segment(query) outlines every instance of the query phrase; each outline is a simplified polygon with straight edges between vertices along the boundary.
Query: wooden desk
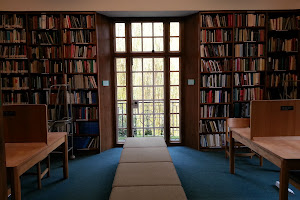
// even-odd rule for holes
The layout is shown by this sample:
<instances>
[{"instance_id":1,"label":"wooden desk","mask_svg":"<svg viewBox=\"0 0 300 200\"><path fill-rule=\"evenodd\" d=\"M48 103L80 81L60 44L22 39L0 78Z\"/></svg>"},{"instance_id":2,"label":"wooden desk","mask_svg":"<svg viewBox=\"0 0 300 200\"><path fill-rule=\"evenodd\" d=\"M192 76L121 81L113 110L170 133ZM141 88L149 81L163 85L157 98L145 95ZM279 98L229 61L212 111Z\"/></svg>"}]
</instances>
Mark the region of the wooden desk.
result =
<instances>
[{"instance_id":1,"label":"wooden desk","mask_svg":"<svg viewBox=\"0 0 300 200\"><path fill-rule=\"evenodd\" d=\"M254 151L261 155L280 168L280 179L279 200L288 200L288 192L289 176L288 174L289 170L295 170L300 169L300 136L286 136L264 137L254 137L252 141L250 138L250 128L232 128L229 135L230 139L230 147L229 145L230 153L230 173L234 174L234 150L233 145L234 139L242 143Z\"/></svg>"},{"instance_id":2,"label":"wooden desk","mask_svg":"<svg viewBox=\"0 0 300 200\"><path fill-rule=\"evenodd\" d=\"M6 165L8 172L10 179L11 177L12 194L12 198L17 200L21 200L21 191L20 176L29 169L39 162L47 157L50 152L54 151L58 147L63 144L64 148L63 155L63 169L64 179L68 178L68 146L67 133L63 132L57 132L53 133L48 133L47 138L48 136L48 146L44 143L5 143L6 161Z\"/></svg>"}]
</instances>

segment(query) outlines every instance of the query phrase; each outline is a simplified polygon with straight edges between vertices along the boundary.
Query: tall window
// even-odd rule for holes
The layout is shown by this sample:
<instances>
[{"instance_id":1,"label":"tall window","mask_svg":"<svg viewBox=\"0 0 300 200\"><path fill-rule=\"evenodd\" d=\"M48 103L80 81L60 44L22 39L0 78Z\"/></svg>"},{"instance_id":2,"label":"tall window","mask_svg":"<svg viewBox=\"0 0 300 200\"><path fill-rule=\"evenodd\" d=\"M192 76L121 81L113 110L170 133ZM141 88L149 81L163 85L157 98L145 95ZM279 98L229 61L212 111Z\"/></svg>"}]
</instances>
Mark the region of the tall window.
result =
<instances>
[{"instance_id":1,"label":"tall window","mask_svg":"<svg viewBox=\"0 0 300 200\"><path fill-rule=\"evenodd\" d=\"M168 22L151 21L123 23L125 22L117 22L114 29L115 39L115 73L116 91L117 143L122 143L126 137L130 136L139 137L153 137L162 136L170 139L166 142L181 142L180 125L180 59L181 55L180 46L180 22Z\"/></svg>"}]
</instances>

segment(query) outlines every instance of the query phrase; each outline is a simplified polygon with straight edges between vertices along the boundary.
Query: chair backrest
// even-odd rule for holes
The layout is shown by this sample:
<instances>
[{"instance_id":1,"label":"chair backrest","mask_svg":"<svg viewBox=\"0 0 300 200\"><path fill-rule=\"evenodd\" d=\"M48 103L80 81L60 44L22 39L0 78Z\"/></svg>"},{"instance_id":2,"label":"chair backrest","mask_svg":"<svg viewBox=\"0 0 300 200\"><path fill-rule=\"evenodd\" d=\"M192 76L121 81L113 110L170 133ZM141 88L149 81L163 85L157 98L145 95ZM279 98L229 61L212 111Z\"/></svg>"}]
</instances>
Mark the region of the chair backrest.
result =
<instances>
[{"instance_id":1,"label":"chair backrest","mask_svg":"<svg viewBox=\"0 0 300 200\"><path fill-rule=\"evenodd\" d=\"M248 118L228 118L226 121L226 133L228 133L228 128L243 128L250 127L250 119Z\"/></svg>"}]
</instances>

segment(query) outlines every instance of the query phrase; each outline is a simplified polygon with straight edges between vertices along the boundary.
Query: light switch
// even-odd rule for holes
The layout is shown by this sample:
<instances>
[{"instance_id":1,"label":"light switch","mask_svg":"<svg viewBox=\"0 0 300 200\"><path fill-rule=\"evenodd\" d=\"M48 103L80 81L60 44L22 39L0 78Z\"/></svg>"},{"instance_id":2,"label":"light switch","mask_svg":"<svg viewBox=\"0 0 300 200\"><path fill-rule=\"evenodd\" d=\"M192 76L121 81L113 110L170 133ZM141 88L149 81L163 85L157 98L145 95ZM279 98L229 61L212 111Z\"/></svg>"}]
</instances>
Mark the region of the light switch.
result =
<instances>
[{"instance_id":1,"label":"light switch","mask_svg":"<svg viewBox=\"0 0 300 200\"><path fill-rule=\"evenodd\" d=\"M195 80L193 79L188 79L188 85L195 85Z\"/></svg>"},{"instance_id":2,"label":"light switch","mask_svg":"<svg viewBox=\"0 0 300 200\"><path fill-rule=\"evenodd\" d=\"M105 87L109 86L109 80L104 80L103 82L102 80L102 85Z\"/></svg>"}]
</instances>

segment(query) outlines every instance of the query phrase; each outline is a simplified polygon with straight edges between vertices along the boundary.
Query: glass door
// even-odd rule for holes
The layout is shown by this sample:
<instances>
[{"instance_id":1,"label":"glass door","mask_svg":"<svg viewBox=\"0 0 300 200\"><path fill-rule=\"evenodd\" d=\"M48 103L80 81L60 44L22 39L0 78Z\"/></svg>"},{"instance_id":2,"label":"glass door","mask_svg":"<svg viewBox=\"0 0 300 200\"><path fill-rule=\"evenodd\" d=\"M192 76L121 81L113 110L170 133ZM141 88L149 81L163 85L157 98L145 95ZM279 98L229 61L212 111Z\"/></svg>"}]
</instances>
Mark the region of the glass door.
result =
<instances>
[{"instance_id":1,"label":"glass door","mask_svg":"<svg viewBox=\"0 0 300 200\"><path fill-rule=\"evenodd\" d=\"M136 137L144 137L165 136L165 131L164 110L165 106L164 77L164 58L136 57L138 58L132 58L131 71L132 100L131 104L132 112L132 134Z\"/></svg>"}]
</instances>

